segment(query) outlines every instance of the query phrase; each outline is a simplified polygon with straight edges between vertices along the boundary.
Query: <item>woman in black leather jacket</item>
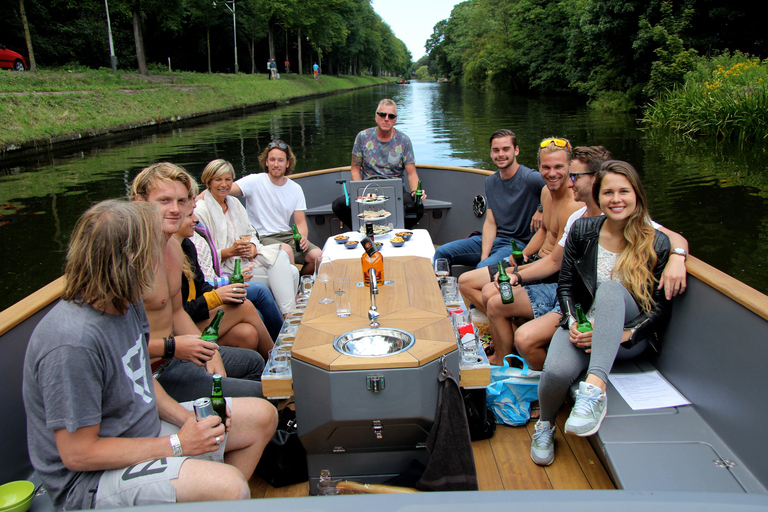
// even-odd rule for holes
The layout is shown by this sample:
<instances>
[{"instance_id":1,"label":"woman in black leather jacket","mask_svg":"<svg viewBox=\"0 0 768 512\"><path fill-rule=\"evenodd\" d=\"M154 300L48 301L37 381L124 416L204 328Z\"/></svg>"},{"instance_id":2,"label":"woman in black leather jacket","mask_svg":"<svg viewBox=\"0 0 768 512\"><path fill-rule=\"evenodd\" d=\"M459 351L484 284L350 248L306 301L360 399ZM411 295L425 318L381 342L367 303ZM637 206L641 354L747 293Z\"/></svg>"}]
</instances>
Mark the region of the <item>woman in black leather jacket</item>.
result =
<instances>
[{"instance_id":1,"label":"woman in black leather jacket","mask_svg":"<svg viewBox=\"0 0 768 512\"><path fill-rule=\"evenodd\" d=\"M558 297L564 314L560 329L555 334L550 345L539 387L541 418L536 426L530 455L536 464L549 465L554 459L554 420L570 386L584 369L588 369L586 381L580 383L575 405L565 425L565 432L585 436L596 433L605 415L607 405L605 392L608 373L617 357L624 359L640 354L668 319L670 304L658 284L670 252L669 238L650 226L645 193L636 170L626 162L611 160L603 164L593 185L593 195L605 216L580 219L574 223L567 240L558 285ZM576 304L580 304L595 330L581 333L576 324Z\"/></svg>"}]
</instances>

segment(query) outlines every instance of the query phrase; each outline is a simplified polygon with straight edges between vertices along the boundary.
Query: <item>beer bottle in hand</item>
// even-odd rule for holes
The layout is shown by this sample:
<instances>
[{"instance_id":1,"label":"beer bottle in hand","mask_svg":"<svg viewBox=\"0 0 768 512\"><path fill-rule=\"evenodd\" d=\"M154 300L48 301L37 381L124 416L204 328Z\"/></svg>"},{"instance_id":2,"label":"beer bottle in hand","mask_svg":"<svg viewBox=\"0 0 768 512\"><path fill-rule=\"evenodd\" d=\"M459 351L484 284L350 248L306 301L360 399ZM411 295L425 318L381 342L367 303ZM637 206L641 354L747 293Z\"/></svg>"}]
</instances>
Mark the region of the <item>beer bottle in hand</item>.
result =
<instances>
[{"instance_id":1,"label":"beer bottle in hand","mask_svg":"<svg viewBox=\"0 0 768 512\"><path fill-rule=\"evenodd\" d=\"M226 411L226 401L225 401L222 389L222 376L218 374L213 374L213 381L211 399L211 404L214 411L221 419L223 425L227 418Z\"/></svg>"},{"instance_id":2,"label":"beer bottle in hand","mask_svg":"<svg viewBox=\"0 0 768 512\"><path fill-rule=\"evenodd\" d=\"M292 227L293 231L293 238L295 251L298 253L302 253L303 252L301 248L301 240L302 236L299 232L297 227L294 223Z\"/></svg>"},{"instance_id":3,"label":"beer bottle in hand","mask_svg":"<svg viewBox=\"0 0 768 512\"><path fill-rule=\"evenodd\" d=\"M361 244L365 251L361 257L362 271L365 285L370 286L369 268L374 268L376 275L376 281L380 287L383 283L383 267L384 269L383 257L374 242L367 236L362 239Z\"/></svg>"},{"instance_id":4,"label":"beer bottle in hand","mask_svg":"<svg viewBox=\"0 0 768 512\"><path fill-rule=\"evenodd\" d=\"M205 328L200 337L202 340L211 342L216 343L219 337L219 327L225 311L218 310L214 318L209 325Z\"/></svg>"},{"instance_id":5,"label":"beer bottle in hand","mask_svg":"<svg viewBox=\"0 0 768 512\"><path fill-rule=\"evenodd\" d=\"M510 304L514 302L514 295L511 283L510 278L506 273L503 266L503 264L500 260L498 263L498 276L499 288L503 305L504 304Z\"/></svg>"},{"instance_id":6,"label":"beer bottle in hand","mask_svg":"<svg viewBox=\"0 0 768 512\"><path fill-rule=\"evenodd\" d=\"M240 284L244 283L243 275L241 269L241 261L239 257L236 257L234 261L234 270L230 281L233 284Z\"/></svg>"},{"instance_id":7,"label":"beer bottle in hand","mask_svg":"<svg viewBox=\"0 0 768 512\"><path fill-rule=\"evenodd\" d=\"M592 325L586 317L586 315L581 306L581 304L576 304L575 306L577 318L577 330L582 333L591 332L593 329Z\"/></svg>"},{"instance_id":8,"label":"beer bottle in hand","mask_svg":"<svg viewBox=\"0 0 768 512\"><path fill-rule=\"evenodd\" d=\"M521 251L513 238L511 241L512 257L516 265L521 265L524 263L524 259L523 255L522 250Z\"/></svg>"},{"instance_id":9,"label":"beer bottle in hand","mask_svg":"<svg viewBox=\"0 0 768 512\"><path fill-rule=\"evenodd\" d=\"M419 180L417 188L414 195L414 202L416 206L420 206L422 203L423 190L422 189L422 182L420 181Z\"/></svg>"}]
</instances>

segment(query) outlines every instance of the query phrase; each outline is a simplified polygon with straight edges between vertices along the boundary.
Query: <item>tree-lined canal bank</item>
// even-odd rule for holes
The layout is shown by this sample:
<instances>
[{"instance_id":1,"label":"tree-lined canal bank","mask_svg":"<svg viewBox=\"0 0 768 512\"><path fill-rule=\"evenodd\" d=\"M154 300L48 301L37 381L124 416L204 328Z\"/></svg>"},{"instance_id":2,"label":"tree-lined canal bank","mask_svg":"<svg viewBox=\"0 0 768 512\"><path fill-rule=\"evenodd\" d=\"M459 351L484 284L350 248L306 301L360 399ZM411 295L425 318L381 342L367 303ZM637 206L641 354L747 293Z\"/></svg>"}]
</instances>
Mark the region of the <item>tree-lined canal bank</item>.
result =
<instances>
[{"instance_id":1,"label":"tree-lined canal bank","mask_svg":"<svg viewBox=\"0 0 768 512\"><path fill-rule=\"evenodd\" d=\"M0 133L0 156L8 157L21 150L45 149L57 144L107 135L123 134L131 129L178 123L240 110L272 108L281 104L327 94L385 83L385 78L350 76L322 76L318 81L307 75L282 75L281 80L268 80L266 75L177 73L162 73L146 77L128 73L113 73L103 70L78 73L43 72L33 73L4 73L0 82L0 126L5 127Z\"/></svg>"}]
</instances>

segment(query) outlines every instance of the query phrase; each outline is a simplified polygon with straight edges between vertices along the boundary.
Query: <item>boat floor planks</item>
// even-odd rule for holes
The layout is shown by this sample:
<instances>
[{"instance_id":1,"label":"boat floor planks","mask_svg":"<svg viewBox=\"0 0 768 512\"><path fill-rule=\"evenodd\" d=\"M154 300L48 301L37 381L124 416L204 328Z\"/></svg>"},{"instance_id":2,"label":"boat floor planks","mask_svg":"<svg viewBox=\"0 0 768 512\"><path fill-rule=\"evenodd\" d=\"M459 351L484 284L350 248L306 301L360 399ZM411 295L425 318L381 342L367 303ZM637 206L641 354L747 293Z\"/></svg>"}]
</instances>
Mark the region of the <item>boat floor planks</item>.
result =
<instances>
[{"instance_id":1,"label":"boat floor planks","mask_svg":"<svg viewBox=\"0 0 768 512\"><path fill-rule=\"evenodd\" d=\"M480 491L509 490L616 489L587 438L563 434L563 425L571 410L569 406L561 408L557 416L556 447L555 463L547 467L539 467L530 458L531 437L534 431L534 422L530 422L524 427L513 427L498 425L492 439L472 442ZM249 482L252 498L296 497L309 496L309 487L307 482L287 486L277 489L267 484L259 476L253 476Z\"/></svg>"}]
</instances>

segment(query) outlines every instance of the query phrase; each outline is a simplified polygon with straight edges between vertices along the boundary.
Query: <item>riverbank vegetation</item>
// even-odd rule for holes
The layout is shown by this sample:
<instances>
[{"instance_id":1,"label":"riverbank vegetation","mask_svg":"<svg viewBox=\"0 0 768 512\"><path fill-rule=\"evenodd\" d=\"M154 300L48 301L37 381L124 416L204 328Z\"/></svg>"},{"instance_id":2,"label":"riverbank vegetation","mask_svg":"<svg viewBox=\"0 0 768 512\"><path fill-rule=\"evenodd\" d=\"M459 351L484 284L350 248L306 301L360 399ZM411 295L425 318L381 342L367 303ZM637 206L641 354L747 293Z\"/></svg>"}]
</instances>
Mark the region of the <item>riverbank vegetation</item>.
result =
<instances>
[{"instance_id":1,"label":"riverbank vegetation","mask_svg":"<svg viewBox=\"0 0 768 512\"><path fill-rule=\"evenodd\" d=\"M74 68L60 71L40 71L36 73L3 73L0 87L0 152L31 142L44 144L60 137L67 138L114 131L156 123L170 123L186 117L267 102L279 102L298 97L366 86L384 82L384 78L343 76L339 77L323 76L317 81L310 76L282 75L281 80L268 80L266 75L179 73L155 73L147 77L138 74Z\"/></svg>"},{"instance_id":2,"label":"riverbank vegetation","mask_svg":"<svg viewBox=\"0 0 768 512\"><path fill-rule=\"evenodd\" d=\"M761 19L754 12L753 5L744 0L578 0L468 0L455 6L449 18L435 25L433 34L427 44L428 56L416 64L428 66L431 75L448 77L465 85L520 92L544 94L576 92L587 96L592 104L608 110L627 109L642 105L684 83L688 72L701 72L709 66L717 66L718 56L737 50L749 55L768 57L768 42Z\"/></svg>"},{"instance_id":3,"label":"riverbank vegetation","mask_svg":"<svg viewBox=\"0 0 768 512\"><path fill-rule=\"evenodd\" d=\"M732 56L727 54L711 60L698 59L694 70L686 74L683 85L664 92L645 109L644 120L647 126L668 128L684 137L711 136L721 139L732 139L741 144L754 141L768 140L768 60L762 60L737 53Z\"/></svg>"}]
</instances>

